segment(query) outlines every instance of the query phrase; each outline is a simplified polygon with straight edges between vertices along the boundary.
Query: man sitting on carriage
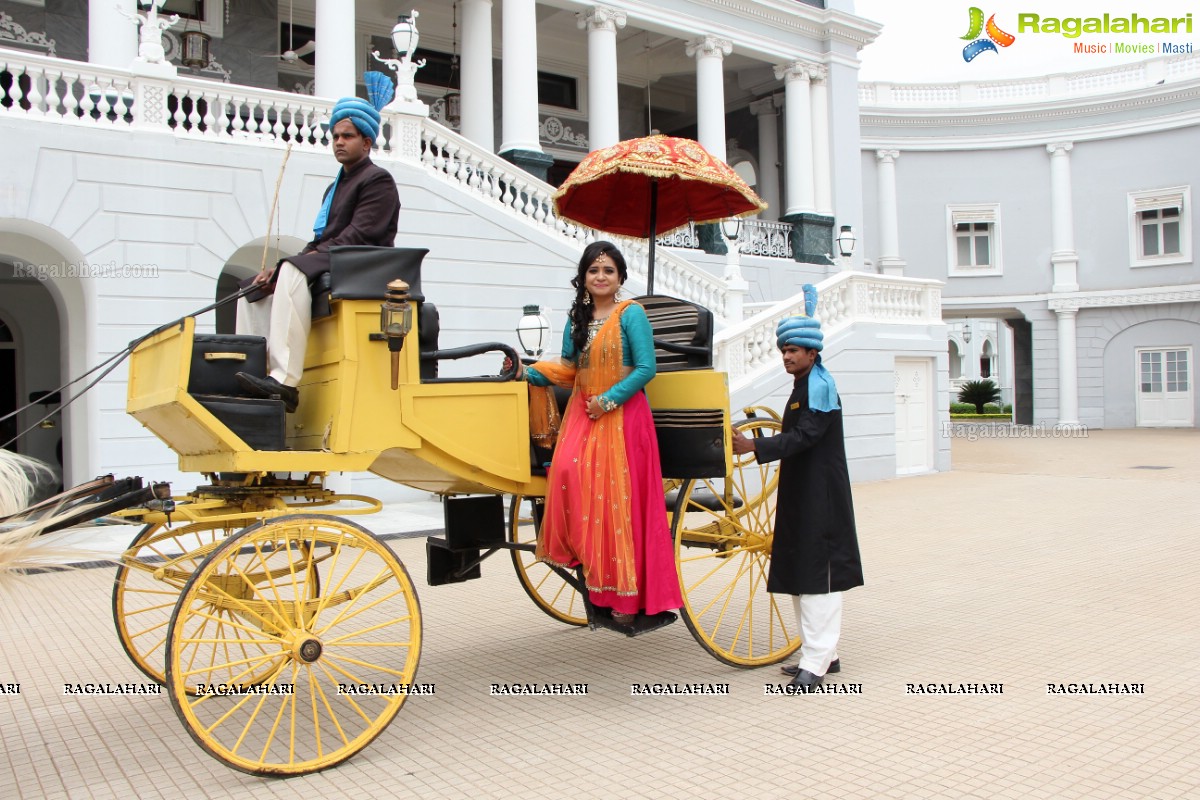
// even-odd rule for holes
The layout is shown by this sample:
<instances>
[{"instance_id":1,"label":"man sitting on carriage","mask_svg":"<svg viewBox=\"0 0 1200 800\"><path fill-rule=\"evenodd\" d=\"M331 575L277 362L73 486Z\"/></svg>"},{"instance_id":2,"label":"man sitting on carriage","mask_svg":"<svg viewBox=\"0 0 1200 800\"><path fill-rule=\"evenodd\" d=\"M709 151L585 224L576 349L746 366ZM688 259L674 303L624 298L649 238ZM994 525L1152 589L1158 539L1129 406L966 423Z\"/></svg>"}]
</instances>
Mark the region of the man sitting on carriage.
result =
<instances>
[{"instance_id":1,"label":"man sitting on carriage","mask_svg":"<svg viewBox=\"0 0 1200 800\"><path fill-rule=\"evenodd\" d=\"M381 115L373 103L350 97L339 100L332 112L330 134L333 150L341 169L327 191L313 227L314 238L299 254L280 261L276 267L262 272L242 284L261 286L263 291L238 300L237 332L265 336L268 342L268 375L264 377L243 372L236 377L250 396L282 398L289 413L295 411L299 401L298 385L302 376L308 336L311 328L311 284L330 269L329 248L341 245L394 246L400 202L392 173L372 163L369 153L379 134Z\"/></svg>"}]
</instances>

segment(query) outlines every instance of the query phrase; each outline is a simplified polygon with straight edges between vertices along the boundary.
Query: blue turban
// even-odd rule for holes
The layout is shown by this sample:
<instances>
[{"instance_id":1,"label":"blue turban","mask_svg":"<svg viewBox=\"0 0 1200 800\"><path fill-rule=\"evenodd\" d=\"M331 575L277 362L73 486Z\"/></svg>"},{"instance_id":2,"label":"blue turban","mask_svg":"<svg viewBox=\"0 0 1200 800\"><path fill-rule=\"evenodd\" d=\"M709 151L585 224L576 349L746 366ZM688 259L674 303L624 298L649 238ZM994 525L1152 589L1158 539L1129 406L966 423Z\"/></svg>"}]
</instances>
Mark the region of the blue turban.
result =
<instances>
[{"instance_id":1,"label":"blue turban","mask_svg":"<svg viewBox=\"0 0 1200 800\"><path fill-rule=\"evenodd\" d=\"M330 121L331 128L342 120L349 119L361 133L365 137L370 138L373 142L378 140L381 118L379 111L369 102L355 97L346 97L339 100L334 106Z\"/></svg>"},{"instance_id":2,"label":"blue turban","mask_svg":"<svg viewBox=\"0 0 1200 800\"><path fill-rule=\"evenodd\" d=\"M810 316L796 316L781 320L777 326L777 345L781 349L787 346L793 346L820 351L823 349L823 335L818 321ZM821 362L819 354L808 376L809 408L814 411L827 412L840 409L840 403L835 383L831 375ZM806 302L806 310L810 315L816 304L816 291L810 284L804 287Z\"/></svg>"},{"instance_id":3,"label":"blue turban","mask_svg":"<svg viewBox=\"0 0 1200 800\"><path fill-rule=\"evenodd\" d=\"M823 334L820 329L820 322L810 317L798 316L780 320L777 326L777 346L781 349L786 346L790 345L808 349L814 349L819 351L823 349Z\"/></svg>"}]
</instances>

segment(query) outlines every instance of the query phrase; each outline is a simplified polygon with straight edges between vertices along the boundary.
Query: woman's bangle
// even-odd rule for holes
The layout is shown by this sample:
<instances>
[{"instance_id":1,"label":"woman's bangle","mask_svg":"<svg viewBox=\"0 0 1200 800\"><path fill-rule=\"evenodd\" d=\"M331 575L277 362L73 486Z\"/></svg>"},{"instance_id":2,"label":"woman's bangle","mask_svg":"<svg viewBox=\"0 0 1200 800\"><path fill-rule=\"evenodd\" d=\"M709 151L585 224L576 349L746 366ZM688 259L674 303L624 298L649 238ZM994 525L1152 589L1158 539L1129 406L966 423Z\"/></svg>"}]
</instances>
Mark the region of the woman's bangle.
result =
<instances>
[{"instance_id":1,"label":"woman's bangle","mask_svg":"<svg viewBox=\"0 0 1200 800\"><path fill-rule=\"evenodd\" d=\"M597 398L599 404L603 411L607 413L617 408L619 404L603 395L599 395Z\"/></svg>"}]
</instances>

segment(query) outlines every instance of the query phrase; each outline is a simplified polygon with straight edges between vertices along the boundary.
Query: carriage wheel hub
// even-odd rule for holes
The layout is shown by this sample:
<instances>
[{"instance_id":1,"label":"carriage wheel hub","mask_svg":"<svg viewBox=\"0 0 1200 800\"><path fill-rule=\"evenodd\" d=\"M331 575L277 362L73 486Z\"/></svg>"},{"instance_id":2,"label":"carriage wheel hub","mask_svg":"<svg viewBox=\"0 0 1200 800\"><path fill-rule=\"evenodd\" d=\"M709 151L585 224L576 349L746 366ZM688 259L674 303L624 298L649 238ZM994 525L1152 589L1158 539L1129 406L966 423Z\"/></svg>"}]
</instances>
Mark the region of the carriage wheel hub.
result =
<instances>
[{"instance_id":1,"label":"carriage wheel hub","mask_svg":"<svg viewBox=\"0 0 1200 800\"><path fill-rule=\"evenodd\" d=\"M322 643L318 638L310 636L306 636L296 639L293 645L293 656L298 660L304 663L309 664L316 662L321 656L323 649Z\"/></svg>"}]
</instances>

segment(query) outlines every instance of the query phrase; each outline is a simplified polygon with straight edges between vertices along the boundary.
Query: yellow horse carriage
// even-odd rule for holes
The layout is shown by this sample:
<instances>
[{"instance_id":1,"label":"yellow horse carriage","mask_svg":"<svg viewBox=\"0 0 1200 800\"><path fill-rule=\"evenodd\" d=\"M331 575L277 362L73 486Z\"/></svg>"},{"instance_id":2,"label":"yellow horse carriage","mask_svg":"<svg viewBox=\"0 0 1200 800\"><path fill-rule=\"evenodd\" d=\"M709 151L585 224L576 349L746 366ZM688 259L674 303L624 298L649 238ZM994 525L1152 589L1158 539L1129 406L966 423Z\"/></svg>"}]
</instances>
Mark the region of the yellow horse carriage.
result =
<instances>
[{"instance_id":1,"label":"yellow horse carriage","mask_svg":"<svg viewBox=\"0 0 1200 800\"><path fill-rule=\"evenodd\" d=\"M379 501L326 489L325 475L363 470L444 497L445 535L428 541L427 578L434 585L478 578L482 560L507 549L522 586L539 609L567 625L597 625L577 574L545 566L533 557L545 488L545 454L530 442L527 386L510 371L475 378L438 377L444 360L501 352L515 365L516 351L502 343L438 350L436 309L420 292L420 262L426 251L395 248L337 248L326 284L317 288L298 411L286 416L281 401L229 398L216 385L236 371L257 368L243 338L197 334L191 317L146 339L132 353L127 410L177 453L182 471L202 473L208 483L155 507L124 512L145 525L121 558L113 591L113 615L122 645L141 672L165 685L175 710L200 746L233 768L260 775L299 775L340 764L379 735L420 685L415 680L422 641L422 613L410 574L385 541L347 518L380 510ZM775 466L730 456L727 378L711 368L712 315L700 306L653 295L643 300L655 332L660 372L647 388L663 458L664 512L670 518L685 605L680 612L693 635L715 657L736 667L779 663L801 644L790 615L765 591L774 512ZM738 424L754 436L775 435L778 418L752 416Z\"/></svg>"}]
</instances>

